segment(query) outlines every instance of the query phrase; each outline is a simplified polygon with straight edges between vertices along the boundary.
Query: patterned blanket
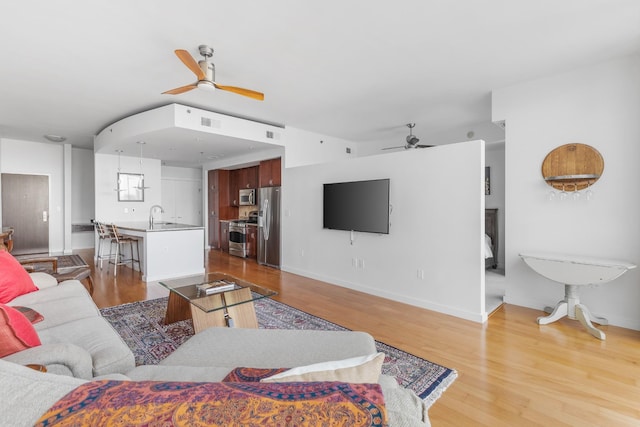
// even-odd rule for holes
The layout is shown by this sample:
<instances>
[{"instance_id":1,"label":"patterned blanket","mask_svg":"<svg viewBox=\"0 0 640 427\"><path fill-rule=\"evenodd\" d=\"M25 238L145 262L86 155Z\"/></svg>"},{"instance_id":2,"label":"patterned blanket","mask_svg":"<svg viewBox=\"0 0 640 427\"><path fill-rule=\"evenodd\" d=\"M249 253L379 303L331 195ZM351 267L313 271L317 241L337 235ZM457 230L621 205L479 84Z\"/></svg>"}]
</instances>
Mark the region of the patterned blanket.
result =
<instances>
[{"instance_id":1,"label":"patterned blanket","mask_svg":"<svg viewBox=\"0 0 640 427\"><path fill-rule=\"evenodd\" d=\"M238 382L216 383L130 381L115 381L101 380L83 384L58 401L38 422L36 426L109 426L113 425L142 426L357 426L387 426L387 419L382 392L379 384L351 384L335 382L297 383L268 383Z\"/></svg>"}]
</instances>

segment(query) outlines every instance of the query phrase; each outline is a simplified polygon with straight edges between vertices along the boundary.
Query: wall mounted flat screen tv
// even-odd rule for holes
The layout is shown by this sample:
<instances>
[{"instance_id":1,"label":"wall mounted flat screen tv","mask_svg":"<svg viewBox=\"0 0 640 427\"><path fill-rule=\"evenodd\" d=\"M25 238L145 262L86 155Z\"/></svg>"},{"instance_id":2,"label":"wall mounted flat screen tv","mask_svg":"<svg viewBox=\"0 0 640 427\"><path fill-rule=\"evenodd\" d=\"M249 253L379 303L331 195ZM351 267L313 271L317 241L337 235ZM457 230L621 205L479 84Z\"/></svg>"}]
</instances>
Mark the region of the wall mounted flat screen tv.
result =
<instances>
[{"instance_id":1,"label":"wall mounted flat screen tv","mask_svg":"<svg viewBox=\"0 0 640 427\"><path fill-rule=\"evenodd\" d=\"M323 203L323 228L331 229L364 232L384 234L389 234L389 197L390 179L385 179L350 182L332 183L324 184Z\"/></svg>"}]
</instances>

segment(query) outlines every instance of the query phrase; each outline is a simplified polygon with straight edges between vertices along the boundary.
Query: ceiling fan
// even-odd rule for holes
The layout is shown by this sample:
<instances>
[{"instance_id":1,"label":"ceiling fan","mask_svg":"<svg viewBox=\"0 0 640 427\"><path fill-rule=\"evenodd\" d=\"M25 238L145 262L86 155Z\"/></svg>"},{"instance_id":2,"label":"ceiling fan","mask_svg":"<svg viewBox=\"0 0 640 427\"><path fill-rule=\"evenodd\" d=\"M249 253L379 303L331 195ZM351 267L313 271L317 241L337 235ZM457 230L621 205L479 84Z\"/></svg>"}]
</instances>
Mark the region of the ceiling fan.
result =
<instances>
[{"instance_id":1,"label":"ceiling fan","mask_svg":"<svg viewBox=\"0 0 640 427\"><path fill-rule=\"evenodd\" d=\"M191 90L197 88L201 88L211 90L219 89L231 92L252 98L260 101L264 100L264 94L260 92L233 86L220 85L215 82L215 67L213 63L208 60L213 56L214 49L206 45L199 45L199 52L205 58L198 62L185 50L175 50L175 53L178 57L196 76L198 81L189 85L180 87L163 92L163 94L168 94L177 95Z\"/></svg>"},{"instance_id":2,"label":"ceiling fan","mask_svg":"<svg viewBox=\"0 0 640 427\"><path fill-rule=\"evenodd\" d=\"M425 148L434 147L431 145L418 145L419 140L416 136L412 134L412 131L415 126L415 123L410 123L405 125L410 129L410 134L406 138L406 144L402 146L399 146L383 148L382 150L386 150L402 148L406 149L417 148Z\"/></svg>"}]
</instances>

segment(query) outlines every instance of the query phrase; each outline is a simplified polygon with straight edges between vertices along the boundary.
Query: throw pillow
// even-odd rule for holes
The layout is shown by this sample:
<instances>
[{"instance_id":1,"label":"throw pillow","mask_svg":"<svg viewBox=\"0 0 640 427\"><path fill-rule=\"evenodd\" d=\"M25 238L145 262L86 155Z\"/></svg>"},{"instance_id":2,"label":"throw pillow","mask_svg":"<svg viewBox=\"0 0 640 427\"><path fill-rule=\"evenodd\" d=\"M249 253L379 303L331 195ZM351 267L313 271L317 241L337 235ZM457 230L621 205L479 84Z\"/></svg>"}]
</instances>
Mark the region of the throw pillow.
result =
<instances>
[{"instance_id":1,"label":"throw pillow","mask_svg":"<svg viewBox=\"0 0 640 427\"><path fill-rule=\"evenodd\" d=\"M221 382L259 382L263 379L288 370L287 368L259 368L241 367L237 367L228 374L225 377Z\"/></svg>"},{"instance_id":2,"label":"throw pillow","mask_svg":"<svg viewBox=\"0 0 640 427\"><path fill-rule=\"evenodd\" d=\"M20 263L8 252L4 251L0 251L0 303L6 304L18 296L38 290L28 273Z\"/></svg>"},{"instance_id":3,"label":"throw pillow","mask_svg":"<svg viewBox=\"0 0 640 427\"><path fill-rule=\"evenodd\" d=\"M31 323L32 324L34 324L44 320L44 317L38 312L28 307L18 306L11 306L25 316Z\"/></svg>"},{"instance_id":4,"label":"throw pillow","mask_svg":"<svg viewBox=\"0 0 640 427\"><path fill-rule=\"evenodd\" d=\"M12 307L0 303L0 357L4 357L25 349L41 345L40 340L30 321L17 310Z\"/></svg>"},{"instance_id":5,"label":"throw pillow","mask_svg":"<svg viewBox=\"0 0 640 427\"><path fill-rule=\"evenodd\" d=\"M294 368L262 379L261 382L306 382L329 381L336 381L350 383L377 383L379 379L383 362L385 357L385 353L377 353L366 356L357 357L336 361L325 362Z\"/></svg>"}]
</instances>

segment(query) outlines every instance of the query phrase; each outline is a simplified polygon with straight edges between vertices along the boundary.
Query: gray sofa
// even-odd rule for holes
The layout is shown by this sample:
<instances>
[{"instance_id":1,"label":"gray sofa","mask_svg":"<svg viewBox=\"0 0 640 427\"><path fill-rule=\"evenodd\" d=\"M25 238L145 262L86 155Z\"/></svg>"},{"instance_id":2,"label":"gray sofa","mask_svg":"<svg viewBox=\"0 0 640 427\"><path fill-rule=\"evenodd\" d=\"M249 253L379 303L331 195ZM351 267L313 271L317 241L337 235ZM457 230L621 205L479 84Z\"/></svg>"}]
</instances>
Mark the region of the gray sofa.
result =
<instances>
[{"instance_id":1,"label":"gray sofa","mask_svg":"<svg viewBox=\"0 0 640 427\"><path fill-rule=\"evenodd\" d=\"M343 332L322 331L210 328L192 337L158 365L135 367L132 353L116 332L102 317L82 284L76 281L68 281L56 286L51 282L49 288L41 280L38 284L43 289L16 298L10 304L30 307L44 315L44 320L34 325L42 342L42 346L31 348L0 359L0 411L5 426L30 426L58 400L76 387L92 379L219 382L236 367L271 368L288 368L376 353L375 341L369 334L351 331ZM429 426L429 421L424 403L411 391L400 387L394 378L381 375L379 381L384 395L390 427ZM22 366L26 364L46 365L47 373L38 372Z\"/></svg>"},{"instance_id":2,"label":"gray sofa","mask_svg":"<svg viewBox=\"0 0 640 427\"><path fill-rule=\"evenodd\" d=\"M98 376L114 373L126 373L135 367L135 360L131 351L118 334L102 316L83 284L75 279L58 284L54 278L43 273L32 273L32 278L40 290L16 297L7 305L29 307L43 315L44 320L33 325L43 345L24 350L4 357L4 360L20 364L38 364L46 366L48 372L88 379Z\"/></svg>"},{"instance_id":3,"label":"gray sofa","mask_svg":"<svg viewBox=\"0 0 640 427\"><path fill-rule=\"evenodd\" d=\"M358 332L344 332L211 328L194 336L158 365L139 366L123 374L114 374L103 376L98 379L130 380L219 382L237 366L271 368L297 366L375 353L375 342L369 334ZM11 363L0 361L0 413L11 414L9 425L16 426L32 425L54 402L87 380L39 372ZM393 377L381 375L379 380L385 399L385 404L391 427L430 426L424 403L411 391L400 387Z\"/></svg>"}]
</instances>

